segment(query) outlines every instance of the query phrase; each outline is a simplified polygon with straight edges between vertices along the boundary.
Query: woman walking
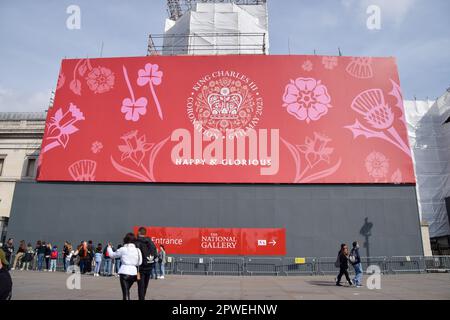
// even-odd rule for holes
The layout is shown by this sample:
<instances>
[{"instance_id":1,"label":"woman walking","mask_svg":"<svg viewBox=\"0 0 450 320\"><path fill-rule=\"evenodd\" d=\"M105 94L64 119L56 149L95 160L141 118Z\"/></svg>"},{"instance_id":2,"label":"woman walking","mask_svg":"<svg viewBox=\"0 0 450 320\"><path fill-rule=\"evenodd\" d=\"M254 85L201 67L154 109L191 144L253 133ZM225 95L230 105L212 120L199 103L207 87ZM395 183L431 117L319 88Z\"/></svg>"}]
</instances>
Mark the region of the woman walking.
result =
<instances>
[{"instance_id":1,"label":"woman walking","mask_svg":"<svg viewBox=\"0 0 450 320\"><path fill-rule=\"evenodd\" d=\"M338 256L339 267L340 269L336 282L336 286L343 286L340 284L342 276L345 275L346 279L350 286L352 286L352 283L349 276L348 271L348 261L349 253L348 248L346 244L341 244L341 249Z\"/></svg>"},{"instance_id":2,"label":"woman walking","mask_svg":"<svg viewBox=\"0 0 450 320\"><path fill-rule=\"evenodd\" d=\"M120 279L120 283L122 291L123 296L123 300L130 300L130 289L134 282L136 282L139 276L138 268L142 263L142 254L140 250L136 247L134 243L136 239L135 235L132 233L127 233L123 240L123 246L115 252L112 250L111 243L108 244L107 250L110 258L121 258L121 265L119 271Z\"/></svg>"}]
</instances>

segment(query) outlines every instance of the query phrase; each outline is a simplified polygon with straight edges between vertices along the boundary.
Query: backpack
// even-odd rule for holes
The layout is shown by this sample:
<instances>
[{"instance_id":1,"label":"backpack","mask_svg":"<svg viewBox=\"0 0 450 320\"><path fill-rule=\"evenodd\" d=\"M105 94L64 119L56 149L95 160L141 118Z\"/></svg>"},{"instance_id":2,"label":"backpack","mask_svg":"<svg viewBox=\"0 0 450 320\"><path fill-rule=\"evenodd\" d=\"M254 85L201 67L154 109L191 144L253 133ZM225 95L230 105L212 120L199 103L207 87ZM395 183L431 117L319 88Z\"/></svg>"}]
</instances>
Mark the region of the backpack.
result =
<instances>
[{"instance_id":1,"label":"backpack","mask_svg":"<svg viewBox=\"0 0 450 320\"><path fill-rule=\"evenodd\" d=\"M335 266L336 268L340 268L340 255L339 253L335 262Z\"/></svg>"},{"instance_id":2,"label":"backpack","mask_svg":"<svg viewBox=\"0 0 450 320\"><path fill-rule=\"evenodd\" d=\"M51 254L51 259L57 259L58 255L58 253L55 249L55 251L52 251Z\"/></svg>"},{"instance_id":3,"label":"backpack","mask_svg":"<svg viewBox=\"0 0 450 320\"><path fill-rule=\"evenodd\" d=\"M139 241L137 242L138 246L142 253L143 261L142 265L143 267L147 266L151 266L155 261L157 257L157 250L155 245L151 239L147 238L146 240L149 242Z\"/></svg>"}]
</instances>

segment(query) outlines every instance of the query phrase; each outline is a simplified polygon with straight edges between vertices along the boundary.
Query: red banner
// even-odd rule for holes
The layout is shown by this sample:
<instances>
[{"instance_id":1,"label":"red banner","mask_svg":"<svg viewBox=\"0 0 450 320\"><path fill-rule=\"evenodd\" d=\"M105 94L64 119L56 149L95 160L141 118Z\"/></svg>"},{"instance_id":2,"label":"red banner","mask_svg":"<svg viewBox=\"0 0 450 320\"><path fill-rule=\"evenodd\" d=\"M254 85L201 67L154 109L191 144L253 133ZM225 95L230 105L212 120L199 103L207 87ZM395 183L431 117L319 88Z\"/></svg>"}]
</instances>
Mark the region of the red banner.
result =
<instances>
[{"instance_id":1,"label":"red banner","mask_svg":"<svg viewBox=\"0 0 450 320\"><path fill-rule=\"evenodd\" d=\"M189 228L167 227L147 227L147 236L151 238L158 247L162 244L164 245L168 254L207 255L256 255L261 256L282 255L286 255L286 250L285 229L267 229L213 228ZM135 233L137 233L138 227L134 227Z\"/></svg>"},{"instance_id":2,"label":"red banner","mask_svg":"<svg viewBox=\"0 0 450 320\"><path fill-rule=\"evenodd\" d=\"M164 56L63 60L53 106L49 111L39 164L38 181L51 181L250 183L415 183L404 118L403 103L395 59L391 58L308 56L231 56Z\"/></svg>"}]
</instances>

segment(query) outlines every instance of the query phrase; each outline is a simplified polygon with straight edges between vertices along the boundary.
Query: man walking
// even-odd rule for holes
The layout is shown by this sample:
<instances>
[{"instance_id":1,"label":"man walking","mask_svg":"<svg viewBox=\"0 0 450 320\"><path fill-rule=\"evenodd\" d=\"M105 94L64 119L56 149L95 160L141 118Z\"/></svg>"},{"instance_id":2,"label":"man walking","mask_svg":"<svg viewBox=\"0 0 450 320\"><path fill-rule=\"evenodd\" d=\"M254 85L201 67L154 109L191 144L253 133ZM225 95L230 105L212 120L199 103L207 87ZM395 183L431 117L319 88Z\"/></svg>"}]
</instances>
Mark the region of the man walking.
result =
<instances>
[{"instance_id":1,"label":"man walking","mask_svg":"<svg viewBox=\"0 0 450 320\"><path fill-rule=\"evenodd\" d=\"M349 259L350 262L354 268L355 272L355 277L353 281L356 287L362 287L362 279L363 273L360 255L359 252L359 245L357 241L354 241L352 245L353 247L350 254Z\"/></svg>"},{"instance_id":2,"label":"man walking","mask_svg":"<svg viewBox=\"0 0 450 320\"><path fill-rule=\"evenodd\" d=\"M138 292L139 300L145 300L147 290L149 281L151 276L153 266L155 263L155 257L157 256L157 252L156 247L152 240L146 236L147 231L145 227L140 227L138 231L138 235L137 239L135 243L136 247L141 250L142 254L142 258L143 262L139 268L140 278L138 278Z\"/></svg>"}]
</instances>

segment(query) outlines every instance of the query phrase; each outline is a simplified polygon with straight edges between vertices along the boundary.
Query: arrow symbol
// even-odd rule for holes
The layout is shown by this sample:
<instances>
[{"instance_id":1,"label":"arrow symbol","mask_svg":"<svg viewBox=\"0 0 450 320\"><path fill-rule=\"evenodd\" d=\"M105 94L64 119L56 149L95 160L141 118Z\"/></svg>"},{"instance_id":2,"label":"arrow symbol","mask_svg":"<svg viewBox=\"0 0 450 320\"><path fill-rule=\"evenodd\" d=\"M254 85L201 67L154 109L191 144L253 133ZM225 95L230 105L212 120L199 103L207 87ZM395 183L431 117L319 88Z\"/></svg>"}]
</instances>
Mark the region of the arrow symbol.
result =
<instances>
[{"instance_id":1,"label":"arrow symbol","mask_svg":"<svg viewBox=\"0 0 450 320\"><path fill-rule=\"evenodd\" d=\"M275 240L272 240L272 241L268 243L273 245L271 246L275 246L277 242Z\"/></svg>"}]
</instances>

